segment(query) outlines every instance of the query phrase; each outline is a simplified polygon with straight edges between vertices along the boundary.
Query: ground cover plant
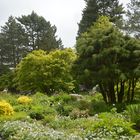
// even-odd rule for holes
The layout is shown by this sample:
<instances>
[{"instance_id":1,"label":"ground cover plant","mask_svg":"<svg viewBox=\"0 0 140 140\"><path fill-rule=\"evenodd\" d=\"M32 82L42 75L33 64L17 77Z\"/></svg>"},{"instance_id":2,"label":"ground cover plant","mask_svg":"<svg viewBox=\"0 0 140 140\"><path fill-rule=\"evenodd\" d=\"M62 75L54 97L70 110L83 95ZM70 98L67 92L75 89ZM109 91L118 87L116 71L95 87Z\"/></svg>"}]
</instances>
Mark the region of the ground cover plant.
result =
<instances>
[{"instance_id":1,"label":"ground cover plant","mask_svg":"<svg viewBox=\"0 0 140 140\"><path fill-rule=\"evenodd\" d=\"M105 105L104 109L100 109L103 101L102 97L99 92L95 95L91 95L87 93L86 95L80 95L83 97L80 99L73 97L69 94L62 92L59 94L51 96L38 92L36 94L23 96L24 95L10 94L1 93L1 100L5 100L6 103L10 102L9 98L11 95L11 106L13 109L14 113L10 114L11 115L5 114L0 115L0 131L2 139L7 139L11 140L13 139L17 140L24 139L51 139L58 140L56 139L67 140L80 140L85 139L89 140L96 139L94 140L102 139L106 140L110 139L115 140L132 140L138 133L134 126L135 126L136 122L132 120L131 116L129 115L130 111L126 112L117 113L117 105ZM31 100L31 102L24 103L20 103L19 99L26 98Z\"/></svg>"}]
</instances>

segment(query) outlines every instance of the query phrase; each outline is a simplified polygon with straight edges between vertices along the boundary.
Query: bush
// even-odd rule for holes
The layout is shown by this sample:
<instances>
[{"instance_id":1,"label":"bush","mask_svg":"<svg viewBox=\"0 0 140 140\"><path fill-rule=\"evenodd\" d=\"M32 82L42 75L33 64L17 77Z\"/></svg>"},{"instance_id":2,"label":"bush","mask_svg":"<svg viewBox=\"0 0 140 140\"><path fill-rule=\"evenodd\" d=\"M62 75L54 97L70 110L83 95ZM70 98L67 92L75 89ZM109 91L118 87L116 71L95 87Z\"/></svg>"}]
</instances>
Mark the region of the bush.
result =
<instances>
[{"instance_id":1,"label":"bush","mask_svg":"<svg viewBox=\"0 0 140 140\"><path fill-rule=\"evenodd\" d=\"M67 104L68 103L73 102L71 101L76 101L76 98L73 97L66 93L61 93L59 94L58 94L54 96L53 95L52 101L55 102L62 102Z\"/></svg>"},{"instance_id":2,"label":"bush","mask_svg":"<svg viewBox=\"0 0 140 140\"><path fill-rule=\"evenodd\" d=\"M48 115L46 116L45 116L43 120L43 124L46 125L46 123L49 123L54 121L55 120L55 116L53 115Z\"/></svg>"},{"instance_id":3,"label":"bush","mask_svg":"<svg viewBox=\"0 0 140 140\"><path fill-rule=\"evenodd\" d=\"M71 92L74 88L74 81L71 72L72 65L74 61L76 58L76 54L70 49L65 49L63 50L59 50L53 51L47 54L46 53L45 51L41 50L36 50L28 54L18 65L16 69L16 76L15 80L19 89L22 90L27 90L43 92L47 92L47 94L53 93L56 91L61 91L59 90Z\"/></svg>"},{"instance_id":4,"label":"bush","mask_svg":"<svg viewBox=\"0 0 140 140\"><path fill-rule=\"evenodd\" d=\"M116 113L101 113L95 123L91 125L91 129L90 127L87 132L86 137L89 140L93 140L93 139L97 140L101 139L108 140L132 140L135 135L137 134L135 130L132 129L133 124L129 122L126 121L124 117L120 114ZM113 108L112 112L116 111Z\"/></svg>"},{"instance_id":5,"label":"bush","mask_svg":"<svg viewBox=\"0 0 140 140\"><path fill-rule=\"evenodd\" d=\"M33 119L40 120L44 119L44 114L43 116L42 112L32 112L28 114L30 115L29 116Z\"/></svg>"},{"instance_id":6,"label":"bush","mask_svg":"<svg viewBox=\"0 0 140 140\"><path fill-rule=\"evenodd\" d=\"M127 109L126 110L130 119L134 124L135 122L135 126L138 128L140 128L140 104L133 104L135 105L131 105L127 106Z\"/></svg>"},{"instance_id":7,"label":"bush","mask_svg":"<svg viewBox=\"0 0 140 140\"><path fill-rule=\"evenodd\" d=\"M16 94L4 93L0 93L0 100L5 100L13 106L18 105L18 102L16 101L18 96Z\"/></svg>"},{"instance_id":8,"label":"bush","mask_svg":"<svg viewBox=\"0 0 140 140\"><path fill-rule=\"evenodd\" d=\"M15 88L17 88L14 80L15 76L15 72L11 70L9 70L5 72L1 75L0 76L0 91L3 91L5 89L9 89L7 90L13 93L17 92L17 89Z\"/></svg>"},{"instance_id":9,"label":"bush","mask_svg":"<svg viewBox=\"0 0 140 140\"><path fill-rule=\"evenodd\" d=\"M70 118L74 119L81 118L85 118L86 116L86 119L89 115L89 112L88 114L89 110L82 110L82 111L77 108L75 108L75 110L74 108L70 114Z\"/></svg>"},{"instance_id":10,"label":"bush","mask_svg":"<svg viewBox=\"0 0 140 140\"><path fill-rule=\"evenodd\" d=\"M81 110L84 110L89 109L90 105L91 104L87 101L82 99L83 100L80 100L76 102L76 106Z\"/></svg>"},{"instance_id":11,"label":"bush","mask_svg":"<svg viewBox=\"0 0 140 140\"><path fill-rule=\"evenodd\" d=\"M27 96L22 96L17 99L18 103L23 104L28 104L32 102L32 99Z\"/></svg>"},{"instance_id":12,"label":"bush","mask_svg":"<svg viewBox=\"0 0 140 140\"><path fill-rule=\"evenodd\" d=\"M4 100L3 100L1 101L0 102L0 115L13 115L14 111L12 106Z\"/></svg>"},{"instance_id":13,"label":"bush","mask_svg":"<svg viewBox=\"0 0 140 140\"><path fill-rule=\"evenodd\" d=\"M112 107L108 105L103 101L98 101L92 100L90 106L90 112L89 110L91 116L92 115L97 114L102 112L106 112L110 111L110 110Z\"/></svg>"},{"instance_id":14,"label":"bush","mask_svg":"<svg viewBox=\"0 0 140 140\"><path fill-rule=\"evenodd\" d=\"M61 103L58 103L57 107L56 105L56 110L58 114L64 116L68 116L71 111L73 110L73 106L69 105L65 105Z\"/></svg>"},{"instance_id":15,"label":"bush","mask_svg":"<svg viewBox=\"0 0 140 140\"><path fill-rule=\"evenodd\" d=\"M22 111L26 112L29 112L31 109L31 105L29 104L25 105L22 104L14 106L14 111L19 112L24 112Z\"/></svg>"}]
</instances>

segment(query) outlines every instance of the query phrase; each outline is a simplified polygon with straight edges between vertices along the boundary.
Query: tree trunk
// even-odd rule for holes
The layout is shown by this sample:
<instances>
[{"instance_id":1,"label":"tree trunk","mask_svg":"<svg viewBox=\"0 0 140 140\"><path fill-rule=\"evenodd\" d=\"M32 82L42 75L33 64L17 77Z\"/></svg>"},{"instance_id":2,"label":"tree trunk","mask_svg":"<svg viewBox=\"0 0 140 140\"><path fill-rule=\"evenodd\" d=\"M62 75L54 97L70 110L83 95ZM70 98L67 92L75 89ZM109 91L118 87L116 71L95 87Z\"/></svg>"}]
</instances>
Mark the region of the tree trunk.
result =
<instances>
[{"instance_id":1,"label":"tree trunk","mask_svg":"<svg viewBox=\"0 0 140 140\"><path fill-rule=\"evenodd\" d=\"M135 82L134 78L132 79L132 83L131 96L131 103L133 101L134 97L135 85L136 85Z\"/></svg>"},{"instance_id":2,"label":"tree trunk","mask_svg":"<svg viewBox=\"0 0 140 140\"><path fill-rule=\"evenodd\" d=\"M101 92L102 95L105 102L106 104L107 102L107 98L106 93L102 85L103 84L99 84L99 85Z\"/></svg>"},{"instance_id":3,"label":"tree trunk","mask_svg":"<svg viewBox=\"0 0 140 140\"><path fill-rule=\"evenodd\" d=\"M110 103L116 103L116 99L114 87L114 82L113 81L108 83L110 84L108 85L109 89L109 95L111 100Z\"/></svg>"},{"instance_id":4,"label":"tree trunk","mask_svg":"<svg viewBox=\"0 0 140 140\"><path fill-rule=\"evenodd\" d=\"M3 63L3 57L1 53L0 55L0 64L2 67Z\"/></svg>"},{"instance_id":5,"label":"tree trunk","mask_svg":"<svg viewBox=\"0 0 140 140\"><path fill-rule=\"evenodd\" d=\"M130 94L131 84L131 80L129 80L128 90L127 95L127 102L130 102Z\"/></svg>"},{"instance_id":6,"label":"tree trunk","mask_svg":"<svg viewBox=\"0 0 140 140\"><path fill-rule=\"evenodd\" d=\"M118 102L121 103L122 103L124 95L124 87L125 83L126 82L122 81L120 83L120 91L118 95Z\"/></svg>"}]
</instances>

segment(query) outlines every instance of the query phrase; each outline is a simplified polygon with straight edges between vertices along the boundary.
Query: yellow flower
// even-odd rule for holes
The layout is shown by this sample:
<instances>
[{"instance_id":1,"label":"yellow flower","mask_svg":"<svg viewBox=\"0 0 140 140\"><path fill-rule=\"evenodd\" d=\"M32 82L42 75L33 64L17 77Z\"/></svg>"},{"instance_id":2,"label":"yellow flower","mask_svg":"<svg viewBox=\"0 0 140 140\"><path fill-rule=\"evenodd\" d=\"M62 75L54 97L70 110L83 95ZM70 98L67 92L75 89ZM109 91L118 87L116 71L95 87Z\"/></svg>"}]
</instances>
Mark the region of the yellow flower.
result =
<instances>
[{"instance_id":1,"label":"yellow flower","mask_svg":"<svg viewBox=\"0 0 140 140\"><path fill-rule=\"evenodd\" d=\"M22 96L18 98L17 101L21 104L28 104L32 102L32 99L27 96Z\"/></svg>"},{"instance_id":2,"label":"yellow flower","mask_svg":"<svg viewBox=\"0 0 140 140\"><path fill-rule=\"evenodd\" d=\"M0 115L12 115L14 112L13 107L8 103L4 100L0 101Z\"/></svg>"}]
</instances>

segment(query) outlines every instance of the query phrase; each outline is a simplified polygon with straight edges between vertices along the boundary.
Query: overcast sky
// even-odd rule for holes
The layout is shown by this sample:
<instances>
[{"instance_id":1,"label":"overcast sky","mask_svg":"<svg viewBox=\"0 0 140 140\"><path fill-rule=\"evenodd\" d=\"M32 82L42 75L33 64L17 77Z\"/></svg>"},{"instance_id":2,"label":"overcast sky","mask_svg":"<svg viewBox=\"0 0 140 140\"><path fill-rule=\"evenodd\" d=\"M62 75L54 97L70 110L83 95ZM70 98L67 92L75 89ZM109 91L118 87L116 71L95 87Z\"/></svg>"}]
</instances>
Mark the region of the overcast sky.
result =
<instances>
[{"instance_id":1,"label":"overcast sky","mask_svg":"<svg viewBox=\"0 0 140 140\"><path fill-rule=\"evenodd\" d=\"M43 16L46 20L51 22L52 25L56 25L57 29L57 34L62 40L65 47L73 47L75 43L75 39L77 32L78 28L78 24L81 18L82 11L85 6L85 4L84 0L0 0L0 26L4 25L10 15L17 17L18 17L22 15L25 15L32 14L30 13L34 10L38 15ZM119 0L125 4L128 3L129 0Z\"/></svg>"}]
</instances>

